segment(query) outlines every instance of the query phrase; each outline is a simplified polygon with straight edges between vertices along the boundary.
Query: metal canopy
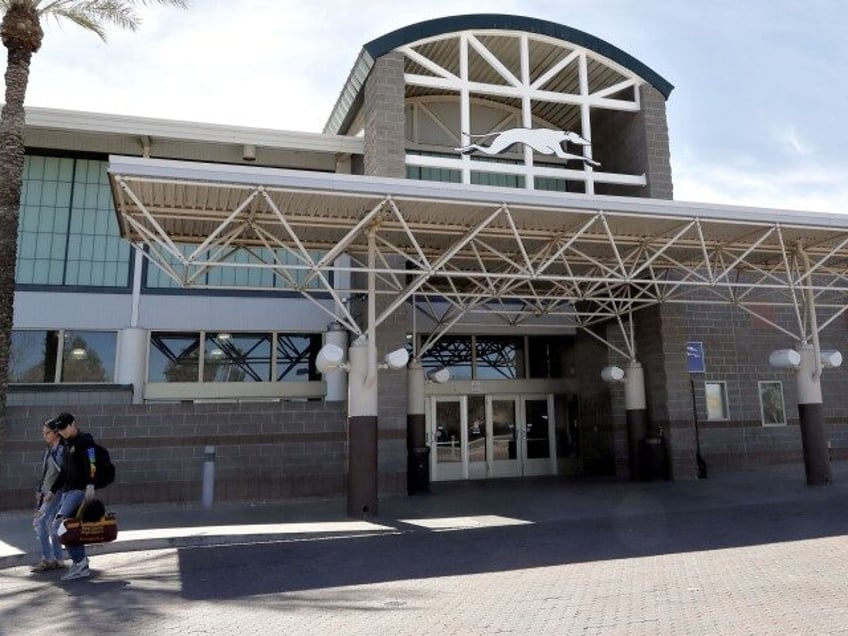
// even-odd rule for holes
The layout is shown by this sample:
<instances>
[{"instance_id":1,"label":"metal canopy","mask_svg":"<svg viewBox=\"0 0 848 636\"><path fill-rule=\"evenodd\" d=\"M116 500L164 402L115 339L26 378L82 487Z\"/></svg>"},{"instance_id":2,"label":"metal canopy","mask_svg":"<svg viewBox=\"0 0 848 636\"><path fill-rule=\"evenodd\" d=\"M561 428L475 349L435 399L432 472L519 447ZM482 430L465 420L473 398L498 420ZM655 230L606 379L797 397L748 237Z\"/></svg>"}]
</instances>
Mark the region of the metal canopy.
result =
<instances>
[{"instance_id":1,"label":"metal canopy","mask_svg":"<svg viewBox=\"0 0 848 636\"><path fill-rule=\"evenodd\" d=\"M345 175L121 157L110 157L109 173L122 237L146 248L147 257L181 285L198 288L250 288L201 282L203 271L250 268L270 271L291 289L310 299L357 335L365 332L346 307L349 296L368 292L355 273L375 272L382 309L377 325L411 299L444 332L457 323L473 323L475 318L497 316L505 326L528 325L541 319L569 328L585 328L609 319L619 322L631 358L635 347L624 321L630 312L659 303L730 304L752 314L802 343L848 310L848 216L659 200L581 195ZM336 307L326 309L327 293Z\"/></svg>"}]
</instances>

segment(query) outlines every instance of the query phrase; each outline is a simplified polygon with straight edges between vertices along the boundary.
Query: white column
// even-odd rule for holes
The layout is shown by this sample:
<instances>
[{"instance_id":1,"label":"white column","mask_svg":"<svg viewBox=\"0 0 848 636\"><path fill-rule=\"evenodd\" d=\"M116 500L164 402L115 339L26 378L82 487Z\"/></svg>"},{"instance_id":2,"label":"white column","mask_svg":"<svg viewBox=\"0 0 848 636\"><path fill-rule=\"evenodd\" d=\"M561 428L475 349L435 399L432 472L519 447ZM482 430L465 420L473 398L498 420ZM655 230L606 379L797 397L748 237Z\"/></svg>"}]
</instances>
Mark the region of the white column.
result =
<instances>
[{"instance_id":1,"label":"white column","mask_svg":"<svg viewBox=\"0 0 848 636\"><path fill-rule=\"evenodd\" d=\"M326 401L346 401L348 392L348 381L347 374L343 368L336 368L323 374L326 385ZM338 346L342 351L347 352L348 348L348 337L347 333L339 323L331 323L325 335L325 344L332 344Z\"/></svg>"},{"instance_id":2,"label":"white column","mask_svg":"<svg viewBox=\"0 0 848 636\"><path fill-rule=\"evenodd\" d=\"M134 327L124 329L119 332L116 372L116 381L120 384L133 384L133 404L143 404L144 390L146 378L147 360L148 330Z\"/></svg>"}]
</instances>

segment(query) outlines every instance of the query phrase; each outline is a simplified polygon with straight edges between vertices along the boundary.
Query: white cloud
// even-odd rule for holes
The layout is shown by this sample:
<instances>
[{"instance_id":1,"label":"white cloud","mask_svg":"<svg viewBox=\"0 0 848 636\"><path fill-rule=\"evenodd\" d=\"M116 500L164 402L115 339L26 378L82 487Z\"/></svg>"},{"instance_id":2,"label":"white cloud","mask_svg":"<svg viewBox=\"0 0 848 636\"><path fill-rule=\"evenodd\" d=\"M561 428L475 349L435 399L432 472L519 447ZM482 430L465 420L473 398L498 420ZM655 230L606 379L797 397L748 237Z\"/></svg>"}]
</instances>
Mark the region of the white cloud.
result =
<instances>
[{"instance_id":1,"label":"white cloud","mask_svg":"<svg viewBox=\"0 0 848 636\"><path fill-rule=\"evenodd\" d=\"M848 43L838 25L848 23L848 3L829 2L826 9L789 0L694 0L679 4L661 0L569 0L430 0L426 3L338 0L305 3L293 0L197 0L187 12L159 7L143 8L144 23L138 33L112 31L108 44L72 25L48 24L43 48L34 57L27 101L29 105L292 130L321 131L362 45L395 29L426 19L469 13L503 13L538 17L585 31L623 49L677 85L668 106L676 196L682 199L844 211L846 207L844 147L848 147L848 125L841 114L848 105L848 94L836 70L848 64Z\"/></svg>"}]
</instances>

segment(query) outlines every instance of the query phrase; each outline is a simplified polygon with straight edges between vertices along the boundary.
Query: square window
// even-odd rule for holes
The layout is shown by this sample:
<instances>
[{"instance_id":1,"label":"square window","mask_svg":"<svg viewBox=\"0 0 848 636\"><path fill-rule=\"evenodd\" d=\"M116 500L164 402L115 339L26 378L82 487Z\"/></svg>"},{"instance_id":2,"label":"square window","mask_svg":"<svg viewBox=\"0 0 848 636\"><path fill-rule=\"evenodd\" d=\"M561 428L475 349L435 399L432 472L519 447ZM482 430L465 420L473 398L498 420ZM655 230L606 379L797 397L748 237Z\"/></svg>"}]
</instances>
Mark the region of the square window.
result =
<instances>
[{"instance_id":1,"label":"square window","mask_svg":"<svg viewBox=\"0 0 848 636\"><path fill-rule=\"evenodd\" d=\"M761 415L761 421L764 426L774 426L787 424L784 399L781 381L758 381L758 387Z\"/></svg>"},{"instance_id":2,"label":"square window","mask_svg":"<svg viewBox=\"0 0 848 636\"><path fill-rule=\"evenodd\" d=\"M705 396L707 412L707 419L712 421L729 420L729 414L726 387L726 383L722 382L707 382L705 385Z\"/></svg>"}]
</instances>

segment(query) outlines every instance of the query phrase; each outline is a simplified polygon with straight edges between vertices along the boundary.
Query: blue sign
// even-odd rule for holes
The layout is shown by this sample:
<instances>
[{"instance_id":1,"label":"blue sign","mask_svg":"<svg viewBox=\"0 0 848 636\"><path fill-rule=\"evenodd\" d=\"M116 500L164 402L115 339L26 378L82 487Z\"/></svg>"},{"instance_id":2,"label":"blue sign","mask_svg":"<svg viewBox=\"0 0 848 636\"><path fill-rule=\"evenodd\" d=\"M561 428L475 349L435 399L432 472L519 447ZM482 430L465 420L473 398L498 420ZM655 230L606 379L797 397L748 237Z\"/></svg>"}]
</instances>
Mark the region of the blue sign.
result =
<instances>
[{"instance_id":1,"label":"blue sign","mask_svg":"<svg viewBox=\"0 0 848 636\"><path fill-rule=\"evenodd\" d=\"M687 342L686 344L687 364L689 373L705 373L705 368L704 349L703 342Z\"/></svg>"}]
</instances>

